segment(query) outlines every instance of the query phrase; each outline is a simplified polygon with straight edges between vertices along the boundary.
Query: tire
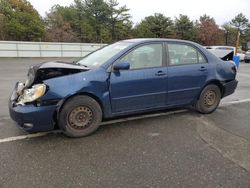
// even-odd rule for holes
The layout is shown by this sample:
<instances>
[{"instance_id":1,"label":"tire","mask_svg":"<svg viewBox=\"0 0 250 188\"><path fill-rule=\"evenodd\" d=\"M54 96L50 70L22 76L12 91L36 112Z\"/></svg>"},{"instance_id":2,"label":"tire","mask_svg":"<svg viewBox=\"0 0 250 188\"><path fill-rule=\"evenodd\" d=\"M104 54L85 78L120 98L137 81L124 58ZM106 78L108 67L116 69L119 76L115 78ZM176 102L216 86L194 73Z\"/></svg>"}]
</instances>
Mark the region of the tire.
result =
<instances>
[{"instance_id":1,"label":"tire","mask_svg":"<svg viewBox=\"0 0 250 188\"><path fill-rule=\"evenodd\" d=\"M245 63L249 63L250 60L245 60Z\"/></svg>"},{"instance_id":2,"label":"tire","mask_svg":"<svg viewBox=\"0 0 250 188\"><path fill-rule=\"evenodd\" d=\"M221 92L219 87L213 84L209 84L211 85L208 85L203 89L195 106L197 111L203 114L207 114L211 113L216 110L220 102L221 98Z\"/></svg>"},{"instance_id":3,"label":"tire","mask_svg":"<svg viewBox=\"0 0 250 188\"><path fill-rule=\"evenodd\" d=\"M60 112L58 122L59 127L63 132L66 135L70 137L81 137L90 135L92 133L97 130L100 125L102 118L102 111L100 105L92 98L88 96L77 96L70 99L69 99L63 107L61 111Z\"/></svg>"}]
</instances>

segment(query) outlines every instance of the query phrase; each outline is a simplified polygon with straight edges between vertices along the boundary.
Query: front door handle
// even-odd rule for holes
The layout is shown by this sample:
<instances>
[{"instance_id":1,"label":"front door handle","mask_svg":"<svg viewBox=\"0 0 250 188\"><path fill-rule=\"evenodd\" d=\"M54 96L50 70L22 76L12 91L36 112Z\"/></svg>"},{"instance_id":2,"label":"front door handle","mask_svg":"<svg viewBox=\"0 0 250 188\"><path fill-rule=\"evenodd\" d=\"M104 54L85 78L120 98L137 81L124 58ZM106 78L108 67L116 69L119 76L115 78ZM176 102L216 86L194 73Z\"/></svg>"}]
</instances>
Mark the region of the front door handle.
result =
<instances>
[{"instance_id":1,"label":"front door handle","mask_svg":"<svg viewBox=\"0 0 250 188\"><path fill-rule=\"evenodd\" d=\"M162 71L159 71L154 75L158 76L162 76L166 75L166 73Z\"/></svg>"},{"instance_id":2,"label":"front door handle","mask_svg":"<svg viewBox=\"0 0 250 188\"><path fill-rule=\"evenodd\" d=\"M199 71L206 71L208 69L206 67L202 66L199 68Z\"/></svg>"}]
</instances>

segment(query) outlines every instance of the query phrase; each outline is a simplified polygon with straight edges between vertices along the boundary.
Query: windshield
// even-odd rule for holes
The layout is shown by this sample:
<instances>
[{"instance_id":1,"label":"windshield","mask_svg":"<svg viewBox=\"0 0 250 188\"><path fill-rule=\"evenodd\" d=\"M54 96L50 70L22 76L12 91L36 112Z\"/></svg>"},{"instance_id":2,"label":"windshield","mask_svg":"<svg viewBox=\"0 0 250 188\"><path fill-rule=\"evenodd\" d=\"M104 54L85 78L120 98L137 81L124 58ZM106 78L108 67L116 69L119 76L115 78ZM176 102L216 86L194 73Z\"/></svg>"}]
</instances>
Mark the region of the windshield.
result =
<instances>
[{"instance_id":1,"label":"windshield","mask_svg":"<svg viewBox=\"0 0 250 188\"><path fill-rule=\"evenodd\" d=\"M100 66L115 55L120 52L127 47L133 43L125 42L118 42L104 47L86 56L76 63L87 67L98 67Z\"/></svg>"}]
</instances>

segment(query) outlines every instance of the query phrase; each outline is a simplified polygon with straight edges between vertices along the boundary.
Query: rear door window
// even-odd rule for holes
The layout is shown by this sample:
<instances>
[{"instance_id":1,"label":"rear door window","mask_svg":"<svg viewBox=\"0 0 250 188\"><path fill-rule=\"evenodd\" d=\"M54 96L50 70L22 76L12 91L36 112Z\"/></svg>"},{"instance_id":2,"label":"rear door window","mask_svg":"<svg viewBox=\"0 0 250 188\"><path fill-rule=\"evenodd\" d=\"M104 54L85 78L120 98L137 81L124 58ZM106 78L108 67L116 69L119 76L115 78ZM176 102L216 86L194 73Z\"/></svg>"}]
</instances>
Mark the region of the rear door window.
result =
<instances>
[{"instance_id":1,"label":"rear door window","mask_svg":"<svg viewBox=\"0 0 250 188\"><path fill-rule=\"evenodd\" d=\"M171 66L188 64L192 64L205 63L207 62L203 55L195 48L189 45L185 44L179 44L173 43L175 44L168 44L168 45L169 65Z\"/></svg>"}]
</instances>

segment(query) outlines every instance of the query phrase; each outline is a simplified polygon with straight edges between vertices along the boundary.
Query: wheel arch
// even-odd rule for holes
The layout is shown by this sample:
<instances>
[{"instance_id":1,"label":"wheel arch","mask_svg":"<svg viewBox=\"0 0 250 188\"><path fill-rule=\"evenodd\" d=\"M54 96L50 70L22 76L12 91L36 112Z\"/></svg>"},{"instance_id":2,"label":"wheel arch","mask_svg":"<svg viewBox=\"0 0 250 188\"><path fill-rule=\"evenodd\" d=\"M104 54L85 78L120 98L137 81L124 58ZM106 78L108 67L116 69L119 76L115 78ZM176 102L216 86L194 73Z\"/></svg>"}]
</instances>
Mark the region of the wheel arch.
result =
<instances>
[{"instance_id":1,"label":"wheel arch","mask_svg":"<svg viewBox=\"0 0 250 188\"><path fill-rule=\"evenodd\" d=\"M95 95L91 93L85 92L79 92L81 93L76 93L65 98L59 102L58 107L56 111L55 117L57 121L59 117L59 115L63 107L67 102L68 101L75 97L80 96L88 96L95 100L99 105L102 111L102 117L104 117L104 107L100 99Z\"/></svg>"},{"instance_id":2,"label":"wheel arch","mask_svg":"<svg viewBox=\"0 0 250 188\"><path fill-rule=\"evenodd\" d=\"M223 97L224 93L224 88L222 83L218 80L211 80L209 81L204 85L200 91L198 96L197 99L199 99L201 93L205 87L211 84L213 84L219 87L221 94L221 99Z\"/></svg>"}]
</instances>

